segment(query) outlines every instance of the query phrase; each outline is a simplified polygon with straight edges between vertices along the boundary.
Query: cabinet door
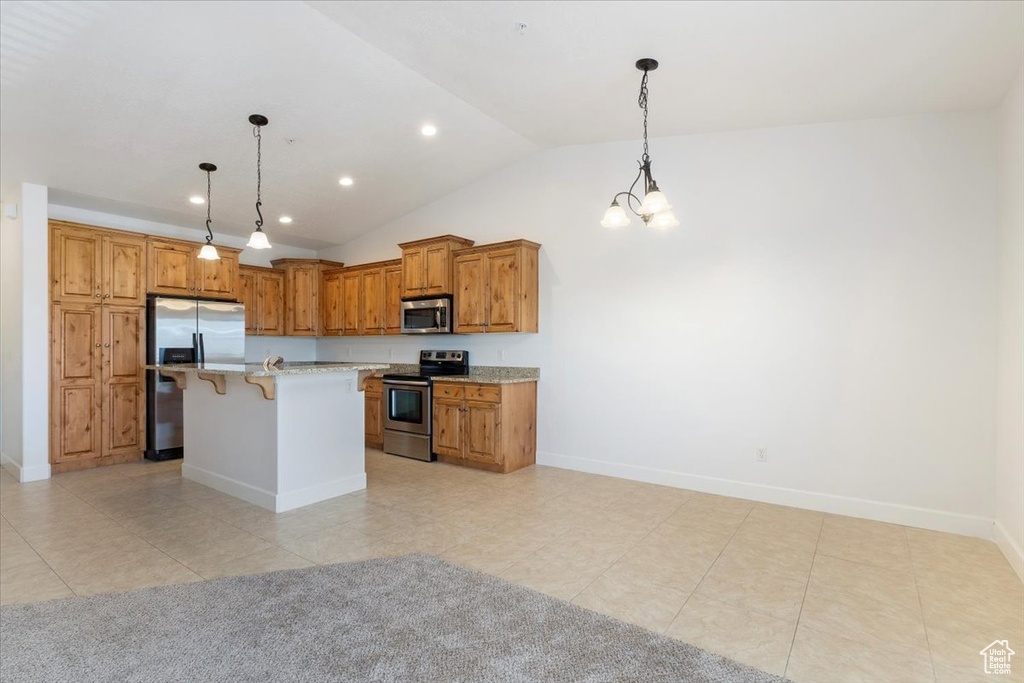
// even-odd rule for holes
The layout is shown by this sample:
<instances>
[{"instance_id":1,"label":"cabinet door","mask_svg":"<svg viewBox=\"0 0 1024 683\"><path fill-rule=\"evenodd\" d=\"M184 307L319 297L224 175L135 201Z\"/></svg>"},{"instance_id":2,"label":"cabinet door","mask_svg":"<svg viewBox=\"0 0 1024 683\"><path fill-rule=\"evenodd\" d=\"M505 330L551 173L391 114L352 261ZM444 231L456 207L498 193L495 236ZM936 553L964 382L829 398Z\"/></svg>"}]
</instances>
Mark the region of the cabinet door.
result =
<instances>
[{"instance_id":1,"label":"cabinet door","mask_svg":"<svg viewBox=\"0 0 1024 683\"><path fill-rule=\"evenodd\" d=\"M402 262L403 284L402 298L423 296L427 287L426 280L426 247L416 247L403 250Z\"/></svg>"},{"instance_id":2,"label":"cabinet door","mask_svg":"<svg viewBox=\"0 0 1024 683\"><path fill-rule=\"evenodd\" d=\"M463 410L465 401L458 399L435 398L433 404L433 451L438 455L454 458L464 458L462 448L464 439L463 432Z\"/></svg>"},{"instance_id":3,"label":"cabinet door","mask_svg":"<svg viewBox=\"0 0 1024 683\"><path fill-rule=\"evenodd\" d=\"M343 335L359 335L362 326L360 318L360 288L362 272L343 273L342 283L344 319L343 330Z\"/></svg>"},{"instance_id":4,"label":"cabinet door","mask_svg":"<svg viewBox=\"0 0 1024 683\"><path fill-rule=\"evenodd\" d=\"M456 257L454 261L454 273L456 310L455 331L461 333L473 333L484 332L486 328L486 269L485 256L481 254L471 254Z\"/></svg>"},{"instance_id":5,"label":"cabinet door","mask_svg":"<svg viewBox=\"0 0 1024 683\"><path fill-rule=\"evenodd\" d=\"M402 273L401 266L391 266L384 269L384 306L383 317L385 329L385 334L401 334L401 317Z\"/></svg>"},{"instance_id":6,"label":"cabinet door","mask_svg":"<svg viewBox=\"0 0 1024 683\"><path fill-rule=\"evenodd\" d=\"M61 227L52 229L52 236L50 275L52 284L51 293L53 302L74 303L99 303L102 298L104 284L102 280L102 238L100 233L84 228Z\"/></svg>"},{"instance_id":7,"label":"cabinet door","mask_svg":"<svg viewBox=\"0 0 1024 683\"><path fill-rule=\"evenodd\" d=\"M378 335L383 333L384 323L383 314L384 298L383 269L376 268L363 271L361 285L361 311L360 322L361 326L360 333L366 335Z\"/></svg>"},{"instance_id":8,"label":"cabinet door","mask_svg":"<svg viewBox=\"0 0 1024 683\"><path fill-rule=\"evenodd\" d=\"M147 266L148 274L148 283L147 292L155 294L165 294L183 296L196 296L195 274L197 250L189 245L151 240L148 244Z\"/></svg>"},{"instance_id":9,"label":"cabinet door","mask_svg":"<svg viewBox=\"0 0 1024 683\"><path fill-rule=\"evenodd\" d=\"M502 464L502 456L500 446L500 404L476 402L467 402L466 423L465 427L466 441L465 457L469 460L486 463L497 464Z\"/></svg>"},{"instance_id":10,"label":"cabinet door","mask_svg":"<svg viewBox=\"0 0 1024 683\"><path fill-rule=\"evenodd\" d=\"M103 398L102 421L103 426L102 449L104 456L128 453L138 453L145 449L144 425L145 378L143 368L145 357L145 310L139 307L126 307L104 306L102 314L103 324Z\"/></svg>"},{"instance_id":11,"label":"cabinet door","mask_svg":"<svg viewBox=\"0 0 1024 683\"><path fill-rule=\"evenodd\" d=\"M51 417L50 461L54 463L98 458L101 454L102 360L101 306L64 304L51 307Z\"/></svg>"},{"instance_id":12,"label":"cabinet door","mask_svg":"<svg viewBox=\"0 0 1024 683\"><path fill-rule=\"evenodd\" d=\"M512 332L519 331L520 296L519 255L516 249L493 251L487 254L487 309L486 332Z\"/></svg>"},{"instance_id":13,"label":"cabinet door","mask_svg":"<svg viewBox=\"0 0 1024 683\"><path fill-rule=\"evenodd\" d=\"M259 271L242 267L239 270L239 299L245 309L245 335L260 335L258 290Z\"/></svg>"},{"instance_id":14,"label":"cabinet door","mask_svg":"<svg viewBox=\"0 0 1024 683\"><path fill-rule=\"evenodd\" d=\"M204 298L234 300L238 299L238 255L233 253L229 254L222 252L219 260L203 260L197 258L195 266L197 275L196 286L198 295Z\"/></svg>"},{"instance_id":15,"label":"cabinet door","mask_svg":"<svg viewBox=\"0 0 1024 683\"><path fill-rule=\"evenodd\" d=\"M324 275L321 288L323 324L321 334L325 336L340 336L344 330L344 298L341 274L336 272Z\"/></svg>"},{"instance_id":16,"label":"cabinet door","mask_svg":"<svg viewBox=\"0 0 1024 683\"><path fill-rule=\"evenodd\" d=\"M261 335L283 336L285 332L285 272L273 272L261 271L258 280L259 326Z\"/></svg>"},{"instance_id":17,"label":"cabinet door","mask_svg":"<svg viewBox=\"0 0 1024 683\"><path fill-rule=\"evenodd\" d=\"M103 271L104 291L102 299L104 304L135 306L145 306L146 292L146 243L144 239L117 235L103 236Z\"/></svg>"},{"instance_id":18,"label":"cabinet door","mask_svg":"<svg viewBox=\"0 0 1024 683\"><path fill-rule=\"evenodd\" d=\"M448 263L450 251L447 244L427 246L425 252L426 277L424 294L433 295L452 294Z\"/></svg>"},{"instance_id":19,"label":"cabinet door","mask_svg":"<svg viewBox=\"0 0 1024 683\"><path fill-rule=\"evenodd\" d=\"M287 319L286 334L290 336L316 336L318 331L318 320L320 313L318 309L319 269L315 266L299 265L289 267L287 273L287 285L286 289L287 305Z\"/></svg>"},{"instance_id":20,"label":"cabinet door","mask_svg":"<svg viewBox=\"0 0 1024 683\"><path fill-rule=\"evenodd\" d=\"M383 443L383 396L379 381L377 383L377 390L371 389L371 384L368 380L365 392L365 410L364 414L365 428L365 441L367 445L381 447Z\"/></svg>"}]
</instances>

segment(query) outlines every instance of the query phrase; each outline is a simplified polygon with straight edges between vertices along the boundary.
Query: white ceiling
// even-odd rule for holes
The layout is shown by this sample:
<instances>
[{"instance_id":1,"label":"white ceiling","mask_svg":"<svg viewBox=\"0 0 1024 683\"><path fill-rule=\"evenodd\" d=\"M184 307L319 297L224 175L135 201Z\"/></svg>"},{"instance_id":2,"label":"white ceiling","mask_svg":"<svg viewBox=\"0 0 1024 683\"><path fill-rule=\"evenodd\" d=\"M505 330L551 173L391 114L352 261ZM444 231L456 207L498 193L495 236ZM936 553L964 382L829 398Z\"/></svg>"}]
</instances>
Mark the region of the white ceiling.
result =
<instances>
[{"instance_id":1,"label":"white ceiling","mask_svg":"<svg viewBox=\"0 0 1024 683\"><path fill-rule=\"evenodd\" d=\"M338 244L410 211L540 147L638 138L640 121L635 99L640 76L632 64L638 57L655 56L663 66L651 76L651 136L996 106L1024 58L1024 2L22 2L0 2L0 174L4 180L45 183L58 203L201 227L204 209L186 201L206 185L197 163L214 161L214 227L238 235L252 230L256 149L246 117L257 111L271 120L264 132L264 207L272 240L304 247ZM417 131L426 120L439 126L438 136L426 140ZM357 180L353 188L341 189L336 180L347 173ZM283 213L296 219L288 228L275 221Z\"/></svg>"}]
</instances>

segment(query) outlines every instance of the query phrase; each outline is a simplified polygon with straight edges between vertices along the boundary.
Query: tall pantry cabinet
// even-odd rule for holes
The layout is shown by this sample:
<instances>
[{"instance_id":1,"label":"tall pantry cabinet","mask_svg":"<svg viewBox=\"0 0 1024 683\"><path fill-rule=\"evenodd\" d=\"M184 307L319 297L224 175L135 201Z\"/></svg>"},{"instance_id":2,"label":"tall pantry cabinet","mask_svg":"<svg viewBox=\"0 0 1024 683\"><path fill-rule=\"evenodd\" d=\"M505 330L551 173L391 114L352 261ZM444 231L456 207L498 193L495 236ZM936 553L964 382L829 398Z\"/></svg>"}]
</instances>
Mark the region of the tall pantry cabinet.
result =
<instances>
[{"instance_id":1,"label":"tall pantry cabinet","mask_svg":"<svg viewBox=\"0 0 1024 683\"><path fill-rule=\"evenodd\" d=\"M145 446L145 373L146 236L84 226L61 221L50 221L51 344L50 435L51 468L54 473L140 459Z\"/></svg>"}]
</instances>

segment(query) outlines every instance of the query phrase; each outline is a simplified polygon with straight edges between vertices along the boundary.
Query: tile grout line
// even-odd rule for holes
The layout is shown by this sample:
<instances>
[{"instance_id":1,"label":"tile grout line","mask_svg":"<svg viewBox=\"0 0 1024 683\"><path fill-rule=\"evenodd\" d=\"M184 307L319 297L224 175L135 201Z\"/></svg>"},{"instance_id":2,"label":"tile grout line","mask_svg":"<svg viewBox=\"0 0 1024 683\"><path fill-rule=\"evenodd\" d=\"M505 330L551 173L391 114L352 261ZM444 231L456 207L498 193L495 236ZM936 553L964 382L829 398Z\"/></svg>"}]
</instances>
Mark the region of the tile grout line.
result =
<instances>
[{"instance_id":1,"label":"tile grout line","mask_svg":"<svg viewBox=\"0 0 1024 683\"><path fill-rule=\"evenodd\" d=\"M60 576L54 568L50 564L22 534L4 517L13 532L17 534L21 539L50 570L73 596L78 596L78 593L73 590L64 578Z\"/></svg>"},{"instance_id":2,"label":"tile grout line","mask_svg":"<svg viewBox=\"0 0 1024 683\"><path fill-rule=\"evenodd\" d=\"M925 640L928 647L929 659L931 665L933 681L937 681L938 677L935 665L934 655L930 641L927 624L923 608L923 601L917 579L913 551L909 542L909 538L905 527L903 533L911 568L911 576L915 586L915 593L917 597L918 606L921 612L921 620L925 635Z\"/></svg>"},{"instance_id":3,"label":"tile grout line","mask_svg":"<svg viewBox=\"0 0 1024 683\"><path fill-rule=\"evenodd\" d=\"M800 607L794 629L784 669L782 675L785 676L788 670L797 632L798 631L803 609L810 583L810 579L818 556L818 549L824 528L826 517L823 515L819 528L816 540L814 552L812 556L812 563L810 568L809 568Z\"/></svg>"}]
</instances>

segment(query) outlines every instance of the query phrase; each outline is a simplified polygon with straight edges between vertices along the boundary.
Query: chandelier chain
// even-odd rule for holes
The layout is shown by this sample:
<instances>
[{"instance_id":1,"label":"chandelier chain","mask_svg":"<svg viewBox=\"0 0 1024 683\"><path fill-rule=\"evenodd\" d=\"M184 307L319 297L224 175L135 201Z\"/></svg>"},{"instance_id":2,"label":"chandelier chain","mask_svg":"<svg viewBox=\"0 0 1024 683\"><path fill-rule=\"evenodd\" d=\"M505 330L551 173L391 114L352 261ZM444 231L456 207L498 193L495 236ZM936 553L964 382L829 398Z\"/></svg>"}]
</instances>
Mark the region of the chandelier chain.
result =
<instances>
[{"instance_id":1,"label":"chandelier chain","mask_svg":"<svg viewBox=\"0 0 1024 683\"><path fill-rule=\"evenodd\" d=\"M212 201L211 180L211 171L207 169L207 209L206 226L208 233L206 240L207 244L212 244L213 235L211 227L211 205Z\"/></svg>"},{"instance_id":2,"label":"chandelier chain","mask_svg":"<svg viewBox=\"0 0 1024 683\"><path fill-rule=\"evenodd\" d=\"M257 192L256 209L258 217L255 223L257 230L261 230L264 221L261 210L262 203L261 200L261 125L254 125L253 134L257 141Z\"/></svg>"},{"instance_id":3,"label":"chandelier chain","mask_svg":"<svg viewBox=\"0 0 1024 683\"><path fill-rule=\"evenodd\" d=\"M638 99L638 105L643 111L643 154L642 158L645 163L649 161L648 144L648 72L645 68L642 79Z\"/></svg>"}]
</instances>

